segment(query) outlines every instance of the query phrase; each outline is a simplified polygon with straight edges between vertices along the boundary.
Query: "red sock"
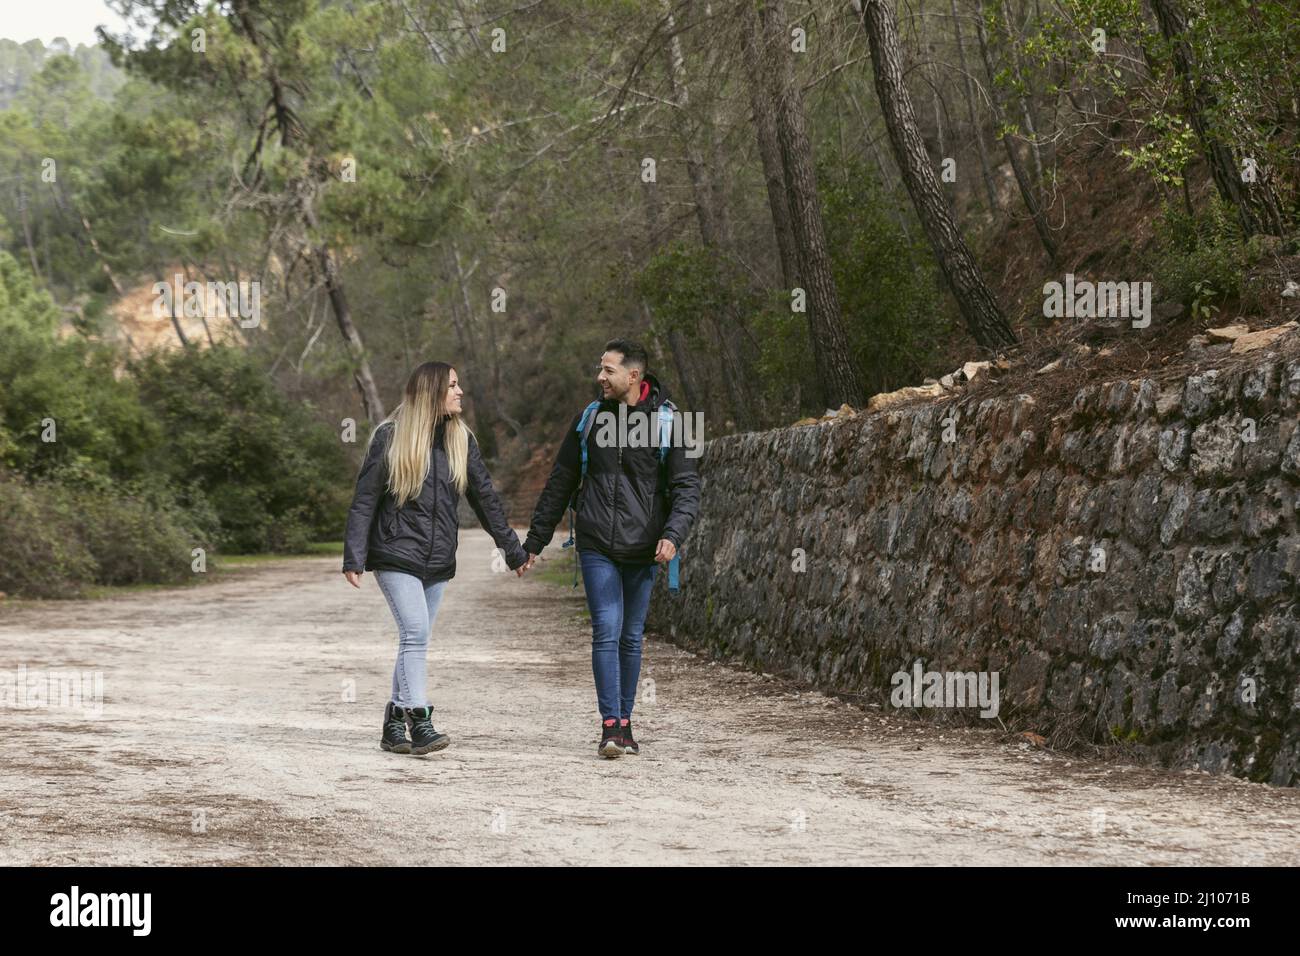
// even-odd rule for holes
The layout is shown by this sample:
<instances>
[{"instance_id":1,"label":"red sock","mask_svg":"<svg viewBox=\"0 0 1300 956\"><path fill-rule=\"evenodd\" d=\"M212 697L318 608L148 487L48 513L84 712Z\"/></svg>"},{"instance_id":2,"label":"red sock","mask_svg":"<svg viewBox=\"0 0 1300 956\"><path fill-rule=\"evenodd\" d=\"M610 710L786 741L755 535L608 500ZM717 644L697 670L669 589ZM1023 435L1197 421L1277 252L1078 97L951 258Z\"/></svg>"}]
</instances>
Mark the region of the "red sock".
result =
<instances>
[{"instance_id":1,"label":"red sock","mask_svg":"<svg viewBox=\"0 0 1300 956\"><path fill-rule=\"evenodd\" d=\"M603 721L604 726L614 726L615 722L615 718L611 718Z\"/></svg>"},{"instance_id":2,"label":"red sock","mask_svg":"<svg viewBox=\"0 0 1300 956\"><path fill-rule=\"evenodd\" d=\"M620 718L620 726L627 726L630 721L626 718Z\"/></svg>"}]
</instances>

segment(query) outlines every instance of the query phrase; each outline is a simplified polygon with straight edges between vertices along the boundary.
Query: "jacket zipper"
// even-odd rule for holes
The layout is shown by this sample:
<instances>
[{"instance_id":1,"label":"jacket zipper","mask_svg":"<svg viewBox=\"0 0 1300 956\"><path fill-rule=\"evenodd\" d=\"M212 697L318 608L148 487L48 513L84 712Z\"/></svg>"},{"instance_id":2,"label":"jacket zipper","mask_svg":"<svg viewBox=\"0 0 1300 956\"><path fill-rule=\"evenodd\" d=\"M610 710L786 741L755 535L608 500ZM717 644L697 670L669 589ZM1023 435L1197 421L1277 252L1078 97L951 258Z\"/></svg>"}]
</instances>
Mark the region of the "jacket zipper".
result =
<instances>
[{"instance_id":1,"label":"jacket zipper","mask_svg":"<svg viewBox=\"0 0 1300 956\"><path fill-rule=\"evenodd\" d=\"M430 469L433 480L433 494L430 509L430 536L425 565L426 573L430 570L430 566L436 530L436 512L438 495L437 452L436 448L431 451Z\"/></svg>"},{"instance_id":2,"label":"jacket zipper","mask_svg":"<svg viewBox=\"0 0 1300 956\"><path fill-rule=\"evenodd\" d=\"M615 540L617 516L617 502L619 483L621 479L622 471L622 453L623 449L620 443L618 450L618 467L615 475L614 482L613 504L611 511L611 527L610 548L612 552L615 548Z\"/></svg>"}]
</instances>

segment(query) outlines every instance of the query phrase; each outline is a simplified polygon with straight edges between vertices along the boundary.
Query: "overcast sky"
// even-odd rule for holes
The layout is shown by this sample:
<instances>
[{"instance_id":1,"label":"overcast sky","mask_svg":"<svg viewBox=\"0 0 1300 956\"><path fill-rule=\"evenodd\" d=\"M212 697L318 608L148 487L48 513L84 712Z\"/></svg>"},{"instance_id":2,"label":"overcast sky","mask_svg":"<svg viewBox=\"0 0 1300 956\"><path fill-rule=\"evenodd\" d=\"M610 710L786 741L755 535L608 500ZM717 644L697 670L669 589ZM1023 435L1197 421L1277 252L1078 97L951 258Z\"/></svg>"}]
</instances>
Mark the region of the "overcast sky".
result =
<instances>
[{"instance_id":1,"label":"overcast sky","mask_svg":"<svg viewBox=\"0 0 1300 956\"><path fill-rule=\"evenodd\" d=\"M98 25L106 25L112 33L122 33L126 25L122 18L112 11L103 0L0 0L3 11L0 15L0 37L23 42L38 38L47 45L56 37L65 37L74 48L78 43L93 44L95 40L94 28Z\"/></svg>"}]
</instances>

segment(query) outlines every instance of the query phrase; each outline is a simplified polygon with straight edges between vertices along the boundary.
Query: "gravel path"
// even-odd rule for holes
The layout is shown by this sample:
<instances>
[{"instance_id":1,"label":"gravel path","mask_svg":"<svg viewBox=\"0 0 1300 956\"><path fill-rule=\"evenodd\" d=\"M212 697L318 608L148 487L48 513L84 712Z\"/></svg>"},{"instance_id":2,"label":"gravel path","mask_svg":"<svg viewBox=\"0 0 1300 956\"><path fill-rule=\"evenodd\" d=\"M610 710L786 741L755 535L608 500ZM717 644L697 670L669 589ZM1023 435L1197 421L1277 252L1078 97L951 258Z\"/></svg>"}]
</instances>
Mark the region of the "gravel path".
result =
<instances>
[{"instance_id":1,"label":"gravel path","mask_svg":"<svg viewBox=\"0 0 1300 956\"><path fill-rule=\"evenodd\" d=\"M1207 776L1092 763L1020 746L991 731L944 728L863 710L649 640L643 670L645 697L636 714L643 755L606 761L596 757L597 724L584 605L577 593L536 579L492 573L486 534L462 534L458 575L447 590L431 644L429 667L436 726L454 738L446 751L420 758L382 753L377 744L397 640L391 617L370 573L358 592L345 584L335 558L296 558L260 565L205 586L131 593L101 601L0 603L0 671L12 681L21 665L30 677L58 667L103 672L103 709L99 717L71 707L0 708L0 864L811 864L1300 864L1300 791Z\"/></svg>"}]
</instances>

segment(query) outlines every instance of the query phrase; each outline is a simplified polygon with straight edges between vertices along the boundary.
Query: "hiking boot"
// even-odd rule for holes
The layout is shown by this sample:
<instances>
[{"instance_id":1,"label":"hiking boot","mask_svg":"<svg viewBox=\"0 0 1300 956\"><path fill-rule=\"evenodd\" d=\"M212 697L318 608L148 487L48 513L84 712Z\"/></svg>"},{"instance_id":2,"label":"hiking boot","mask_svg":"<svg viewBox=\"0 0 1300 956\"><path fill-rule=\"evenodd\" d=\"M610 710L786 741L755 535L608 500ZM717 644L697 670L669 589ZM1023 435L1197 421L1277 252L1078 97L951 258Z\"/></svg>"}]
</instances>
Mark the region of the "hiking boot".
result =
<instances>
[{"instance_id":1,"label":"hiking boot","mask_svg":"<svg viewBox=\"0 0 1300 956\"><path fill-rule=\"evenodd\" d=\"M432 707L408 708L406 713L411 735L411 745L410 754L415 755L422 755L443 749L450 744L450 736L435 730L431 722Z\"/></svg>"},{"instance_id":2,"label":"hiking boot","mask_svg":"<svg viewBox=\"0 0 1300 956\"><path fill-rule=\"evenodd\" d=\"M624 752L622 744L621 730L618 720L614 719L609 723L601 722L602 735L598 750L599 755L611 759L621 756Z\"/></svg>"},{"instance_id":3,"label":"hiking boot","mask_svg":"<svg viewBox=\"0 0 1300 956\"><path fill-rule=\"evenodd\" d=\"M633 736L630 718L620 727L621 743L624 753L630 755L639 755L639 747Z\"/></svg>"},{"instance_id":4,"label":"hiking boot","mask_svg":"<svg viewBox=\"0 0 1300 956\"><path fill-rule=\"evenodd\" d=\"M405 710L389 700L385 710L383 728L380 746L382 750L400 754L409 754L411 750L411 744L407 737L405 715Z\"/></svg>"}]
</instances>

